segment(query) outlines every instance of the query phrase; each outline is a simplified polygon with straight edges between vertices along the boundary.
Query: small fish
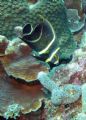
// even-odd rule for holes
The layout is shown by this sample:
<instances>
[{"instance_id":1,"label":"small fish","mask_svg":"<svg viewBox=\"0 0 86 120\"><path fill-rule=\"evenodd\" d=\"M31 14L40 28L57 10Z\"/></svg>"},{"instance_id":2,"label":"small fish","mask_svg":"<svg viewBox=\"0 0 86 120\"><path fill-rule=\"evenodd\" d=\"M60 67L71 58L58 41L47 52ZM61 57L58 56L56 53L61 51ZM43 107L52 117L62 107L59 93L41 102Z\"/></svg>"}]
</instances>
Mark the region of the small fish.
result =
<instances>
[{"instance_id":1,"label":"small fish","mask_svg":"<svg viewBox=\"0 0 86 120\"><path fill-rule=\"evenodd\" d=\"M30 46L33 50L37 52L38 55L34 55L36 58L46 62L49 64L57 65L59 62L59 57L58 53L60 49L60 47L57 47L56 38L56 37L53 27L50 22L46 19L43 18L43 21L39 24L34 27L36 28L33 28L31 24L26 24L23 29L23 37L21 39Z\"/></svg>"}]
</instances>

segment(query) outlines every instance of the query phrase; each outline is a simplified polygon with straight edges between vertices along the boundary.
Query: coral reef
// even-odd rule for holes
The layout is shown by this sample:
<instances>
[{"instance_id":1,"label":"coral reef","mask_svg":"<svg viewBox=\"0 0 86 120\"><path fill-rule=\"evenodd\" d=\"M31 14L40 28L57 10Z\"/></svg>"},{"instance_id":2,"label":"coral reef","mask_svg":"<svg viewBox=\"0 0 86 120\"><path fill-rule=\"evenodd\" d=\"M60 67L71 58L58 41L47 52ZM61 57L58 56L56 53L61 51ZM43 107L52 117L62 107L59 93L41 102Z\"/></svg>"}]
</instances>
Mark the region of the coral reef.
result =
<instances>
[{"instance_id":1,"label":"coral reef","mask_svg":"<svg viewBox=\"0 0 86 120\"><path fill-rule=\"evenodd\" d=\"M58 104L61 104L63 95L62 96L63 92L64 91L60 90L60 88L53 82L55 81L50 80L46 73L42 72L38 72L40 73L38 74L37 78L43 86L51 92L51 97L52 103L60 105Z\"/></svg>"},{"instance_id":2,"label":"coral reef","mask_svg":"<svg viewBox=\"0 0 86 120\"><path fill-rule=\"evenodd\" d=\"M82 112L84 112L85 114L86 110L86 92L85 94L86 90L86 83L82 85Z\"/></svg>"},{"instance_id":3,"label":"coral reef","mask_svg":"<svg viewBox=\"0 0 86 120\"><path fill-rule=\"evenodd\" d=\"M86 119L86 113L84 111L86 110L85 106L85 102L84 102L86 98L85 97L86 95L85 94L86 84L85 86L86 82L86 37L85 33L86 35L85 31L82 37L80 48L76 50L73 56L73 59L69 64L65 65L64 64L55 68L52 69L48 75L49 76L51 77L51 81L52 79L60 88L62 85L63 89L64 87L65 85L65 89L62 90L64 91L68 86L68 85L70 82L69 89L75 86L75 85L79 85L82 87L79 89L75 88L76 92L77 92L76 94L77 96L79 92L76 91L79 90L80 90L80 94L79 95L81 94L82 95L81 98L80 98L74 103L70 104L70 103L66 106L61 107L61 106L58 108L51 105L51 102L47 101L50 103L45 103L49 105L45 107L47 107L47 111L49 115L46 117L48 117L47 120L51 118L54 119L56 119L58 115L59 116L61 120L62 119L64 118L70 120L77 120ZM67 93L70 95L72 91L71 91ZM71 101L69 98L68 96L69 101ZM50 105L50 110L49 108ZM72 87L71 85L72 83ZM73 90L72 88L71 90ZM74 99L73 97L72 101L73 99ZM52 108L52 112L51 110ZM61 112L60 110L61 108ZM65 102L65 99L64 100Z\"/></svg>"},{"instance_id":4,"label":"coral reef","mask_svg":"<svg viewBox=\"0 0 86 120\"><path fill-rule=\"evenodd\" d=\"M86 119L86 83L82 85L82 111L76 116L76 120L79 120Z\"/></svg>"},{"instance_id":5,"label":"coral reef","mask_svg":"<svg viewBox=\"0 0 86 120\"><path fill-rule=\"evenodd\" d=\"M84 13L86 14L86 1L84 0L82 0L82 5Z\"/></svg>"},{"instance_id":6,"label":"coral reef","mask_svg":"<svg viewBox=\"0 0 86 120\"><path fill-rule=\"evenodd\" d=\"M22 30L23 32L23 27L19 26L16 26L14 29L14 30L16 34L19 38L22 38L23 34Z\"/></svg>"},{"instance_id":7,"label":"coral reef","mask_svg":"<svg viewBox=\"0 0 86 120\"><path fill-rule=\"evenodd\" d=\"M21 2L18 0L19 1L14 1L10 2L10 0L6 1L1 0L0 4L1 13L3 14L0 14L0 21L4 21L5 22L1 22L0 27L0 34L1 34L10 38L12 36L14 36L14 31L13 29L17 26L24 26L24 24L29 23L34 27L35 25L40 24L43 20L43 19L44 18L48 20L52 26L55 33L56 37L57 46L55 47L60 47L61 49L59 51L59 56L61 59L65 59L70 58L70 56L74 51L76 47L76 43L74 41L68 26L68 23L66 13L65 6L64 6L62 1L58 0L57 1L43 0L38 1L34 4L28 4L30 3L25 1L27 0L22 0ZM44 44L40 44L40 48L41 46L42 45L47 43L42 43ZM43 18L42 18L42 17L39 16L43 16Z\"/></svg>"},{"instance_id":8,"label":"coral reef","mask_svg":"<svg viewBox=\"0 0 86 120\"><path fill-rule=\"evenodd\" d=\"M77 117L77 113L79 113L81 109L81 105L80 100L76 102L75 103L66 105L67 106L63 105L57 107L50 103L52 102L48 101L44 102L47 103L45 105L46 113L47 115L45 120L50 120L48 119L55 120L59 119L64 120L64 119L71 120L75 120L75 114ZM74 119L73 117L74 115Z\"/></svg>"},{"instance_id":9,"label":"coral reef","mask_svg":"<svg viewBox=\"0 0 86 120\"><path fill-rule=\"evenodd\" d=\"M14 1L7 0L7 1L0 0L0 12L1 10L0 19L0 34L1 34L7 37L11 37L14 36L15 33L13 29L14 29L14 27L18 25L19 27L19 25L21 26L28 22L29 18L29 17L28 2L27 4L26 0L21 0L21 3L20 0Z\"/></svg>"},{"instance_id":10,"label":"coral reef","mask_svg":"<svg viewBox=\"0 0 86 120\"><path fill-rule=\"evenodd\" d=\"M10 0L4 1L6 0L0 0L0 12L1 10L0 17L0 55L0 120L5 120L3 119L12 120L69 120L79 120L86 119L86 31L85 18L84 14L86 11L86 7L85 9L86 4L85 0L45 0L15 0L17 1ZM60 47L59 54L58 54L61 59L69 58L71 54L73 54L72 59L69 63L66 64L62 63L58 66L54 67L50 69L48 64L37 59L33 57L32 53L36 53L31 48L20 39L23 35L23 26L29 22L32 26L34 28L42 22L43 20L47 20L51 26L55 34L57 45L53 47ZM73 38L78 41L77 44L77 50L76 47L76 43ZM70 22L71 28L68 27ZM18 37L14 37L16 33ZM74 34L72 35L70 29ZM66 5L67 9L63 6ZM40 48L42 44L39 44ZM47 43L42 43L45 44Z\"/></svg>"},{"instance_id":11,"label":"coral reef","mask_svg":"<svg viewBox=\"0 0 86 120\"><path fill-rule=\"evenodd\" d=\"M64 2L67 8L69 9L69 8L73 9L77 9L78 11L78 13L82 20L83 14L83 7L82 6L83 2L82 1L84 0L75 0L77 1L73 0L64 0Z\"/></svg>"},{"instance_id":12,"label":"coral reef","mask_svg":"<svg viewBox=\"0 0 86 120\"><path fill-rule=\"evenodd\" d=\"M8 75L11 76L15 77L17 80L18 78L26 81L29 82L36 80L36 77L39 72L43 70L43 71L48 72L49 70L48 64L47 66L45 63L42 63L34 58L33 56L32 58L31 51L31 50L29 46L28 47L25 43L21 43L23 42L18 38L15 39L11 41L9 41L9 45L8 43L6 50L5 48L5 52L4 56L0 57L0 59L2 62ZM4 45L3 48L5 47Z\"/></svg>"},{"instance_id":13,"label":"coral reef","mask_svg":"<svg viewBox=\"0 0 86 120\"><path fill-rule=\"evenodd\" d=\"M36 18L36 13L34 13L35 16L31 15L29 11L29 2L26 0L22 0L20 3L20 0L10 2L12 1L9 0L5 1L1 0L0 3L0 12L1 10L0 19L0 34L5 35L3 36L9 37L14 36L14 30L13 30L16 25L21 26L29 22L30 21L28 20L33 21L35 22ZM44 13L45 7L40 8L42 7L39 8L44 10L38 10L41 12L43 11ZM33 19L34 17L34 20Z\"/></svg>"},{"instance_id":14,"label":"coral reef","mask_svg":"<svg viewBox=\"0 0 86 120\"><path fill-rule=\"evenodd\" d=\"M80 44L80 48L84 48L86 45L86 31L85 31L82 36L81 43ZM82 51L83 51L83 50L82 49Z\"/></svg>"},{"instance_id":15,"label":"coral reef","mask_svg":"<svg viewBox=\"0 0 86 120\"><path fill-rule=\"evenodd\" d=\"M9 77L5 71L2 64L1 63L0 61L0 116L3 116L7 118L10 117L14 118L21 114L31 113L29 112L34 111L36 111L41 107L43 98L44 98L44 95L41 89L42 89L42 85L41 87L38 83L33 85L24 84L24 83L16 81L15 79Z\"/></svg>"},{"instance_id":16,"label":"coral reef","mask_svg":"<svg viewBox=\"0 0 86 120\"><path fill-rule=\"evenodd\" d=\"M65 104L73 103L74 102L78 100L81 94L81 87L78 85L76 85L68 84L61 87L60 88L57 84L56 86L56 83L49 78L46 73L42 72L40 72L37 77L37 78L43 86L51 92L51 100L54 105L58 105L62 103Z\"/></svg>"},{"instance_id":17,"label":"coral reef","mask_svg":"<svg viewBox=\"0 0 86 120\"><path fill-rule=\"evenodd\" d=\"M7 47L9 42L7 38L4 36L0 35L0 56L4 55L5 53L5 51Z\"/></svg>"},{"instance_id":18,"label":"coral reef","mask_svg":"<svg viewBox=\"0 0 86 120\"><path fill-rule=\"evenodd\" d=\"M75 119L75 120L79 120L86 119L86 114L82 113L79 113Z\"/></svg>"},{"instance_id":19,"label":"coral reef","mask_svg":"<svg viewBox=\"0 0 86 120\"><path fill-rule=\"evenodd\" d=\"M12 118L16 119L19 115L21 111L22 107L20 105L16 104L11 104L13 105L9 105L7 109L7 112L4 113L4 116L7 120L8 118Z\"/></svg>"},{"instance_id":20,"label":"coral reef","mask_svg":"<svg viewBox=\"0 0 86 120\"><path fill-rule=\"evenodd\" d=\"M56 80L58 84L61 85L65 83L69 83L70 81L70 83L81 84L85 82L85 76L86 72L85 68L86 70L85 64L86 66L86 48L85 50L86 46L86 39L85 32L82 37L81 44L80 43L81 48L78 49L74 52L72 61L68 64L66 65L62 65L53 69L50 73L50 74L54 74L52 76L52 78L55 82ZM84 45L83 43L84 41Z\"/></svg>"},{"instance_id":21,"label":"coral reef","mask_svg":"<svg viewBox=\"0 0 86 120\"><path fill-rule=\"evenodd\" d=\"M77 1L73 0L64 0L64 3L67 8L67 14L69 25L71 32L73 32L75 40L79 42L81 39L81 35L83 34L83 30L85 26L85 17L86 19L85 14L85 7L84 7L85 5L85 1L83 0L75 0Z\"/></svg>"},{"instance_id":22,"label":"coral reef","mask_svg":"<svg viewBox=\"0 0 86 120\"><path fill-rule=\"evenodd\" d=\"M22 72L20 70L21 66L28 63L32 66L34 66L30 61L32 62L32 58L35 64L40 62L32 57L31 54L31 49L24 43L19 39L17 38L12 41L11 42L10 40L5 49L5 45L4 43L3 50L3 56L0 56L0 61L1 59L2 63L0 67L0 85L4 87L1 87L0 92L1 93L4 93L4 97L2 98L3 95L1 94L1 99L0 103L1 109L0 115L2 116L9 117L17 117L15 110L14 113L10 114L14 111L10 111L10 109L7 109L12 105L17 104L23 107L23 109L20 109L21 112L19 112L20 118L22 120L21 113L26 114L26 113L30 113L32 111L36 112L41 106L42 105L42 101L44 101L45 105L44 110L43 117L45 120L49 120L51 118L56 120L58 115L58 119L63 119L63 118L72 120L85 117L85 113L83 111L82 113L82 108L85 109L81 106L82 100L86 99L84 98L80 99L81 93L82 95L81 87L86 81L86 38L85 31L84 33L81 42L80 48L75 51L73 55L73 58L71 62L65 65L63 64L59 66L55 67L49 72L48 71L47 66L42 63L40 63L41 66L45 66L45 71L42 67L40 70L38 66L37 65L36 69L26 66L28 70L23 67ZM44 88L51 92L51 96L49 99L46 95L46 92L44 95ZM37 80L38 79L43 86L43 87L38 83L33 83L33 79ZM32 85L26 83L28 82L32 82ZM3 106L7 106L4 110ZM11 78L10 75L14 77L15 78ZM22 80L26 81L25 84ZM24 73L26 69L27 73ZM37 73L35 75L34 71L35 72ZM22 74L23 75L25 76L23 78ZM4 41L0 42L3 43L3 42ZM42 72L39 71L44 71ZM16 78L21 78L19 79ZM23 95L21 94L24 93ZM26 98L24 99L21 98ZM40 117L39 120L41 119Z\"/></svg>"},{"instance_id":23,"label":"coral reef","mask_svg":"<svg viewBox=\"0 0 86 120\"><path fill-rule=\"evenodd\" d=\"M67 11L67 15L68 19L71 32L74 33L80 31L85 25L85 15L83 15L83 19L81 20L80 21L80 16L78 14L78 10L76 9L68 9Z\"/></svg>"},{"instance_id":24,"label":"coral reef","mask_svg":"<svg viewBox=\"0 0 86 120\"><path fill-rule=\"evenodd\" d=\"M41 107L42 103L41 100L46 97L41 89L43 89L39 84L37 85L33 84L30 88L30 84L28 85L27 85L24 83L22 83L22 79L23 80L27 82L31 82L37 79L37 74L44 70L41 79L39 79L40 83L51 92L51 98L50 105L51 101L55 106L64 104L62 105L70 104L70 103L74 105L76 100L77 104L77 107L76 105L73 111L73 109L69 107L71 112L72 113L68 113L68 117L77 111L79 111L76 109L80 107L81 110L81 105L78 105L78 101L80 101L81 89L80 85L85 82L85 65L86 61L85 56L86 55L85 48L85 32L84 34L80 44L82 44L80 49L78 49L74 52L73 59L69 64L65 65L64 64L53 68L49 73L48 70L48 66L42 63L31 56L31 49L24 43L18 38L14 39L13 41L9 41L9 43L6 48L4 52L4 55L0 57L0 58L7 73L8 79L6 78L7 83L4 82L6 81L0 82L2 84L6 84L6 86L9 86L5 88L8 93L11 93L8 91L8 87L13 92L17 91L18 94L20 94L21 97L17 98L16 96L8 94L8 96L12 96L13 101L6 98L9 102L9 104L6 103L6 107L5 111L1 112L2 113L8 113L8 111L7 110L10 105L14 104L14 103L15 99L19 102L15 102L17 104L21 105L21 106L25 105L24 109L25 108L26 108L27 103L28 105L27 100L31 104L30 108L27 109L29 109L28 111L24 110L22 110L22 113L28 113L32 111L36 111ZM53 111L54 107L53 105L51 115L58 109L59 116L57 116L62 118L62 114L63 116L64 114L65 107L60 109L63 109L63 113L62 111L59 111L60 108L59 107L55 107L55 111L54 109ZM24 101L26 104L22 103L20 103L19 100L22 101L21 99L22 95L20 93L25 93L26 96L23 96L26 98L27 95L28 97L26 101ZM35 93L36 102L31 103L32 99L32 97L30 102L31 93L33 96L33 92L37 90L37 94ZM34 70L34 66L36 63L41 65L42 68L40 70L38 66ZM8 85L9 78L9 76L13 76L15 78L10 78L12 83L10 83L10 81ZM15 90L11 89L9 85L14 86ZM48 102L48 98L44 100L46 107L46 102ZM2 99L2 106L5 105L4 101ZM46 112L48 112L49 108L50 110L52 105L51 104ZM28 65L29 63L32 67L32 70ZM1 75L5 76L7 75L2 74L3 72L2 73L1 71ZM25 63L26 65L25 69L24 70ZM7 96L7 92L6 91L6 95L5 98ZM84 41L84 47L83 44L83 39ZM33 59L33 63L32 65L32 61ZM44 66L45 70L42 66ZM49 115L47 115L46 120L48 116ZM18 77L20 80L17 79ZM35 106L34 107L31 107L31 106ZM2 47L5 48L5 47L6 46ZM22 73L21 70L21 68L22 69ZM16 86L17 88L17 89L15 88ZM24 92L21 91L24 90ZM39 95L39 96L37 95L38 93ZM53 116L52 119L54 119ZM1 69L2 71L2 66ZM77 118L77 113L76 116ZM55 117L58 115L54 116ZM29 73L30 71L30 75ZM15 80L16 77L16 81Z\"/></svg>"}]
</instances>

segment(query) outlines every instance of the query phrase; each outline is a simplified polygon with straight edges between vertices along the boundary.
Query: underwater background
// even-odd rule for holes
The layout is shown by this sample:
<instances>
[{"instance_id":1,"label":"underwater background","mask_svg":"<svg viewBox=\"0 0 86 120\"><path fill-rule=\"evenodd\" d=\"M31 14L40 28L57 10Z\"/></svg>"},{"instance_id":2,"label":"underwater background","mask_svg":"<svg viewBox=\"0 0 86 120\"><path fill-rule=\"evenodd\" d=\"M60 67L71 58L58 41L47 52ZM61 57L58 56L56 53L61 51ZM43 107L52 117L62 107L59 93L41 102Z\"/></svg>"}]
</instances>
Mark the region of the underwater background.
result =
<instances>
[{"instance_id":1,"label":"underwater background","mask_svg":"<svg viewBox=\"0 0 86 120\"><path fill-rule=\"evenodd\" d=\"M81 120L86 119L86 19L86 0L0 0L0 120Z\"/></svg>"}]
</instances>

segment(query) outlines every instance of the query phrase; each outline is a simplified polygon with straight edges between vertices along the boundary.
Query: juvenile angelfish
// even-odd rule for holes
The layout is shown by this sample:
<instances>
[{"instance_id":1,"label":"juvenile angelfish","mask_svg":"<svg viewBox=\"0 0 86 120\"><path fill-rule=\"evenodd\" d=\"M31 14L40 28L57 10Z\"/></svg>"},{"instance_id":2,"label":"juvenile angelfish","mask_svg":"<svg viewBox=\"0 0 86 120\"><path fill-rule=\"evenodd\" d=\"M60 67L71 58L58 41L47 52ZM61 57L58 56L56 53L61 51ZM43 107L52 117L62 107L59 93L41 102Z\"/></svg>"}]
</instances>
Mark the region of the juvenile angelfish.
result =
<instances>
[{"instance_id":1,"label":"juvenile angelfish","mask_svg":"<svg viewBox=\"0 0 86 120\"><path fill-rule=\"evenodd\" d=\"M30 46L33 50L37 52L37 55L33 55L37 58L50 64L57 65L59 62L59 57L58 53L60 49L60 47L57 47L56 38L56 36L53 28L50 22L46 19L44 19L41 23L35 26L35 28L33 28L31 24L26 24L23 29L23 37L21 39Z\"/></svg>"}]
</instances>

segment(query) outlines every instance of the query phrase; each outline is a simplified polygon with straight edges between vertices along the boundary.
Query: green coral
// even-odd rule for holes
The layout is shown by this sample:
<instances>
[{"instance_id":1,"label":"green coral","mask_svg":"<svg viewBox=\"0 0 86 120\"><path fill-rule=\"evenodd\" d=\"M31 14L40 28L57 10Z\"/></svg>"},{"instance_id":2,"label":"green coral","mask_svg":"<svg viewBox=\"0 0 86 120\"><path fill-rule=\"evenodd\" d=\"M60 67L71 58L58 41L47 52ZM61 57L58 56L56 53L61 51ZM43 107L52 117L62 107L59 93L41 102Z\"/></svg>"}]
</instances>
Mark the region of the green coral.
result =
<instances>
[{"instance_id":1,"label":"green coral","mask_svg":"<svg viewBox=\"0 0 86 120\"><path fill-rule=\"evenodd\" d=\"M14 31L14 27L18 25L19 26L21 26L27 23L28 21L29 23L29 13L28 6L26 0L0 0L0 34L10 38L15 35Z\"/></svg>"}]
</instances>

